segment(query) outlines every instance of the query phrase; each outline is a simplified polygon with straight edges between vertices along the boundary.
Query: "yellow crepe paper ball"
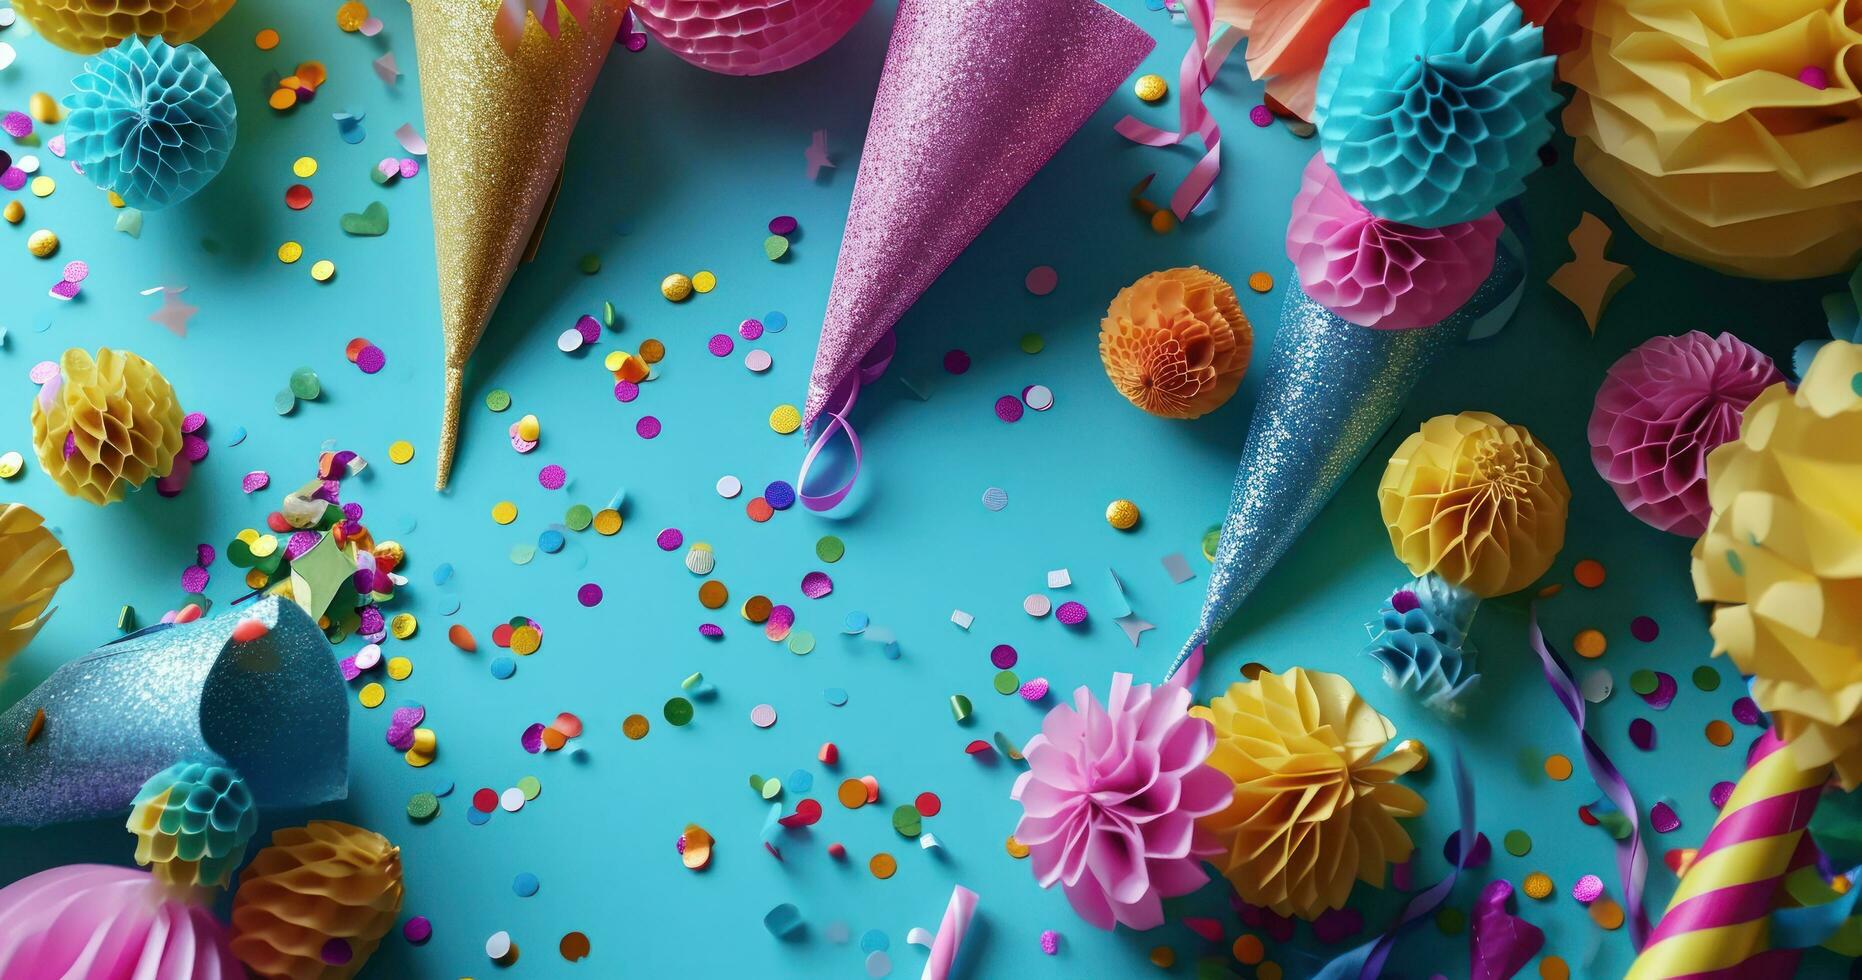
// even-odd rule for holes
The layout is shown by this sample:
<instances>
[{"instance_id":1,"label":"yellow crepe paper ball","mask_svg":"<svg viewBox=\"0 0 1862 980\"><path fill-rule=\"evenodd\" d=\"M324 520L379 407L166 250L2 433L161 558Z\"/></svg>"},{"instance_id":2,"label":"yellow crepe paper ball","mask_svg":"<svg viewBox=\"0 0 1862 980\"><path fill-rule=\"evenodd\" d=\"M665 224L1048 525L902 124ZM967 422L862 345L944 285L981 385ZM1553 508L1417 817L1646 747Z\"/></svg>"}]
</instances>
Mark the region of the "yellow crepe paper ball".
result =
<instances>
[{"instance_id":1,"label":"yellow crepe paper ball","mask_svg":"<svg viewBox=\"0 0 1862 980\"><path fill-rule=\"evenodd\" d=\"M1397 557L1418 577L1432 572L1485 598L1523 590L1547 571L1563 544L1570 492L1557 459L1526 430L1482 411L1433 417L1399 446L1386 468L1378 493L1381 512Z\"/></svg>"},{"instance_id":2,"label":"yellow crepe paper ball","mask_svg":"<svg viewBox=\"0 0 1862 980\"><path fill-rule=\"evenodd\" d=\"M1219 276L1194 266L1152 272L1120 291L1112 301L1102 322L1099 348L1104 367L1115 388L1137 407L1160 417L1194 419L1220 407L1235 393L1246 371L1254 342L1251 324L1241 312L1234 289Z\"/></svg>"},{"instance_id":3,"label":"yellow crepe paper ball","mask_svg":"<svg viewBox=\"0 0 1862 980\"><path fill-rule=\"evenodd\" d=\"M1742 673L1753 675L1752 697L1771 717L1799 765L1807 769L1831 763L1845 791L1862 783L1862 538L1862 499L1857 488L1862 471L1862 346L1836 340L1818 352L1795 393L1782 381L1765 390L1745 410L1739 439L1716 448L1707 459L1708 492L1712 508L1708 529L1693 550L1692 573L1699 600L1719 604L1710 623L1716 654L1729 654Z\"/></svg>"},{"instance_id":4,"label":"yellow crepe paper ball","mask_svg":"<svg viewBox=\"0 0 1862 980\"><path fill-rule=\"evenodd\" d=\"M1849 270L1862 250L1862 82L1852 54L1862 45L1862 6L1828 0L1589 0L1572 6L1583 37L1560 61L1560 75L1577 90L1562 119L1575 141L1574 160L1581 171L1643 237L1665 251L1732 274L1772 279L1811 278Z\"/></svg>"},{"instance_id":5,"label":"yellow crepe paper ball","mask_svg":"<svg viewBox=\"0 0 1862 980\"><path fill-rule=\"evenodd\" d=\"M232 6L235 0L14 0L13 7L52 43L75 53L90 54L112 47L130 36L161 37L174 46L194 40L215 24Z\"/></svg>"},{"instance_id":6,"label":"yellow crepe paper ball","mask_svg":"<svg viewBox=\"0 0 1862 980\"><path fill-rule=\"evenodd\" d=\"M1387 864L1409 859L1414 844L1396 818L1421 815L1427 805L1419 795L1394 780L1422 765L1423 752L1407 742L1379 759L1395 731L1391 723L1362 700L1346 677L1294 668L1280 674L1262 671L1251 681L1233 684L1225 694L1190 712L1214 726L1215 746L1207 763L1231 777L1236 791L1228 808L1198 821L1224 845L1226 855L1213 859L1246 902L1310 921L1329 909L1343 908L1356 881L1382 888Z\"/></svg>"},{"instance_id":7,"label":"yellow crepe paper ball","mask_svg":"<svg viewBox=\"0 0 1862 980\"><path fill-rule=\"evenodd\" d=\"M1140 520L1140 510L1133 501L1126 499L1119 499L1111 502L1106 508L1106 519L1109 525L1118 530L1126 531L1134 529Z\"/></svg>"},{"instance_id":8,"label":"yellow crepe paper ball","mask_svg":"<svg viewBox=\"0 0 1862 980\"><path fill-rule=\"evenodd\" d=\"M0 505L0 681L5 678L7 665L35 636L49 615L48 607L58 587L71 576L73 569L68 553L36 512L22 504Z\"/></svg>"},{"instance_id":9,"label":"yellow crepe paper ball","mask_svg":"<svg viewBox=\"0 0 1862 980\"><path fill-rule=\"evenodd\" d=\"M183 412L169 383L151 363L132 353L100 349L95 359L83 349L68 349L60 359L61 375L49 399L35 394L32 404L33 441L41 467L66 493L102 506L121 499L126 489L169 474L181 445Z\"/></svg>"},{"instance_id":10,"label":"yellow crepe paper ball","mask_svg":"<svg viewBox=\"0 0 1862 980\"><path fill-rule=\"evenodd\" d=\"M312 821L306 826L278 830L242 873L231 913L233 933L229 948L256 976L294 980L342 980L356 975L393 925L402 904L403 888L399 849L377 833L338 821ZM321 955L326 942L338 938L348 943L352 957L340 966L327 965Z\"/></svg>"}]
</instances>

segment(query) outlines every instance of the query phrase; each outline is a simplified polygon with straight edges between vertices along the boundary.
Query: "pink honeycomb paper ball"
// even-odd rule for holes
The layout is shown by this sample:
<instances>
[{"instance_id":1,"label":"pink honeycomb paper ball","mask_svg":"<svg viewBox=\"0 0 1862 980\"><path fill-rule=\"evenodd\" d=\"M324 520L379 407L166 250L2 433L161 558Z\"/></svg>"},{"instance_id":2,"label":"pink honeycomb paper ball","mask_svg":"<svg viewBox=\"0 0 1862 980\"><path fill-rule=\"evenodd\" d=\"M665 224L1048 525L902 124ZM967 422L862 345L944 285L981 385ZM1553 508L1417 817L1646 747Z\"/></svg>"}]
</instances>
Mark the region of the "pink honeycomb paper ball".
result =
<instances>
[{"instance_id":1,"label":"pink honeycomb paper ball","mask_svg":"<svg viewBox=\"0 0 1862 980\"><path fill-rule=\"evenodd\" d=\"M872 0L634 0L631 10L643 28L669 50L687 62L710 71L730 75L762 75L794 67L819 55L846 34L871 5Z\"/></svg>"}]
</instances>

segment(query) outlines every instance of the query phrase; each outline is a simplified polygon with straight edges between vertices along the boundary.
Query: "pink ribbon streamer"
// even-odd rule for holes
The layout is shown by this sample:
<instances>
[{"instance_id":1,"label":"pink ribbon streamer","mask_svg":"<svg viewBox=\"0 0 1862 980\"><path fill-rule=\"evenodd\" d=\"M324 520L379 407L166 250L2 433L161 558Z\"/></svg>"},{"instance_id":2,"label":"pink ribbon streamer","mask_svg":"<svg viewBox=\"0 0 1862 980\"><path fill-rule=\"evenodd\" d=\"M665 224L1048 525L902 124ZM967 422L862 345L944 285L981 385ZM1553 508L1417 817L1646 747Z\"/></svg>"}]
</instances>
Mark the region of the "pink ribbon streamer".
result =
<instances>
[{"instance_id":1,"label":"pink ribbon streamer","mask_svg":"<svg viewBox=\"0 0 1862 980\"><path fill-rule=\"evenodd\" d=\"M851 492L858 479L862 458L862 445L848 418L862 387L875 381L885 373L896 350L896 334L889 329L864 357L855 371L843 380L821 415L828 419L805 456L796 481L797 498L807 509L819 512L831 510L842 502ZM822 495L807 492L808 478L814 463L837 429L845 433L851 451L852 470L844 483Z\"/></svg>"},{"instance_id":2,"label":"pink ribbon streamer","mask_svg":"<svg viewBox=\"0 0 1862 980\"><path fill-rule=\"evenodd\" d=\"M931 946L928 960L920 980L948 980L978 900L977 894L961 885L955 885L939 928Z\"/></svg>"},{"instance_id":3,"label":"pink ribbon streamer","mask_svg":"<svg viewBox=\"0 0 1862 980\"><path fill-rule=\"evenodd\" d=\"M1639 813L1634 796L1626 780L1585 728L1586 704L1566 662L1546 645L1537 621L1538 603L1531 604L1529 624L1529 644L1538 656L1548 683L1571 719L1580 738L1587 768L1593 779L1628 821L1630 833L1627 839L1617 842L1617 862L1624 895L1623 905L1628 912L1633 944L1640 951L1649 937L1650 926L1642 895L1647 872L1647 853L1642 844Z\"/></svg>"},{"instance_id":4,"label":"pink ribbon streamer","mask_svg":"<svg viewBox=\"0 0 1862 980\"><path fill-rule=\"evenodd\" d=\"M1200 138L1207 151L1173 193L1170 207L1180 221L1205 199L1220 171L1220 130L1203 99L1205 92L1239 41L1242 33L1231 26L1211 45L1211 33L1214 17L1213 0L1182 0L1194 30L1194 38L1183 59L1178 81L1179 119L1177 131L1163 130L1128 115L1117 123L1114 130L1128 139L1147 146L1164 147L1181 144L1194 135Z\"/></svg>"}]
</instances>

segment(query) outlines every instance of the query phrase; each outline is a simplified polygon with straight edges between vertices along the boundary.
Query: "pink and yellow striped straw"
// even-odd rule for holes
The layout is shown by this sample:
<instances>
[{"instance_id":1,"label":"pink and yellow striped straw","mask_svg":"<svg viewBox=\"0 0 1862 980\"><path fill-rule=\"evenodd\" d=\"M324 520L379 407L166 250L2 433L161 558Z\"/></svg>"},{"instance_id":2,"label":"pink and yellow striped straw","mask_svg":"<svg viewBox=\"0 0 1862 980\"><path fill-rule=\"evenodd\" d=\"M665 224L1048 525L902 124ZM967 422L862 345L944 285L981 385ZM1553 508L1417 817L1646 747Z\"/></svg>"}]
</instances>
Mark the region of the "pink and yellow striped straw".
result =
<instances>
[{"instance_id":1,"label":"pink and yellow striped straw","mask_svg":"<svg viewBox=\"0 0 1862 980\"><path fill-rule=\"evenodd\" d=\"M1680 882L1668 908L1624 980L1683 978L1690 980L1726 980L1789 976L1796 967L1799 950L1769 948L1769 918L1784 895L1782 884L1788 872L1814 860L1815 850L1804 831L1830 773L1828 765L1802 770L1774 729L1766 733L1753 747L1748 766Z\"/></svg>"}]
</instances>

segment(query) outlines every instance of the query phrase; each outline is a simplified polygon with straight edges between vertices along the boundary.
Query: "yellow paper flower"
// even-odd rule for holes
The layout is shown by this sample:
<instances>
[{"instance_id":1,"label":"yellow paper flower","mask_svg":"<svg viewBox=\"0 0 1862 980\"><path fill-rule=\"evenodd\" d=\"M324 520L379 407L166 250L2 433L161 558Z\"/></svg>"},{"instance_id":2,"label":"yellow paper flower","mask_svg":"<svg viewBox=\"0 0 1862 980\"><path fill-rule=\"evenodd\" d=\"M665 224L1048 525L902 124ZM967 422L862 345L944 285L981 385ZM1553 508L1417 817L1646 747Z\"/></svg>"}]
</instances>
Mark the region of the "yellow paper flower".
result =
<instances>
[{"instance_id":1,"label":"yellow paper flower","mask_svg":"<svg viewBox=\"0 0 1862 980\"><path fill-rule=\"evenodd\" d=\"M13 6L49 40L63 49L87 55L111 47L130 36L161 37L175 46L198 38L232 7L234 0L14 0Z\"/></svg>"},{"instance_id":2,"label":"yellow paper flower","mask_svg":"<svg viewBox=\"0 0 1862 980\"><path fill-rule=\"evenodd\" d=\"M312 821L306 826L276 831L271 845L258 853L241 875L232 910L233 937L229 947L255 976L296 980L340 980L355 976L395 921L404 896L398 848L373 831L335 821Z\"/></svg>"},{"instance_id":3,"label":"yellow paper flower","mask_svg":"<svg viewBox=\"0 0 1862 980\"><path fill-rule=\"evenodd\" d=\"M1116 294L1100 327L1100 354L1109 378L1122 395L1139 408L1162 417L1194 419L1221 406L1235 393L1247 369L1253 343L1252 326L1240 310L1234 289L1220 277L1195 266L1150 273Z\"/></svg>"},{"instance_id":4,"label":"yellow paper flower","mask_svg":"<svg viewBox=\"0 0 1862 980\"><path fill-rule=\"evenodd\" d=\"M95 360L83 349L67 349L60 361L60 376L47 384L34 399L32 410L33 440L42 469L67 493L102 506L121 499L126 489L169 474L181 446L183 413L170 384L151 363L132 353L100 349Z\"/></svg>"},{"instance_id":5,"label":"yellow paper flower","mask_svg":"<svg viewBox=\"0 0 1862 980\"><path fill-rule=\"evenodd\" d=\"M1228 856L1217 861L1244 901L1310 920L1325 911L1343 907L1356 880L1381 888L1387 863L1407 860L1414 846L1395 818L1421 815L1426 805L1419 795L1393 781L1424 761L1420 749L1405 746L1377 759L1395 732L1390 722L1361 700L1349 681L1340 675L1294 669L1278 675L1264 671L1252 682L1233 684L1226 694L1190 712L1214 725L1217 741L1208 763L1232 778L1236 791L1230 806L1199 821L1224 844Z\"/></svg>"},{"instance_id":6,"label":"yellow paper flower","mask_svg":"<svg viewBox=\"0 0 1862 980\"><path fill-rule=\"evenodd\" d=\"M0 681L5 678L7 665L35 636L49 615L48 606L58 587L71 576L73 570L69 555L55 536L43 526L43 517L22 504L0 504Z\"/></svg>"},{"instance_id":7,"label":"yellow paper flower","mask_svg":"<svg viewBox=\"0 0 1862 980\"><path fill-rule=\"evenodd\" d=\"M1667 252L1735 274L1781 280L1822 276L1851 269L1862 244L1862 79L1855 58L1862 45L1862 6L1842 0L1589 0L1572 6L1584 36L1576 49L1561 60L1560 75L1578 89L1562 120L1575 140L1574 162L1640 234Z\"/></svg>"},{"instance_id":8,"label":"yellow paper flower","mask_svg":"<svg viewBox=\"0 0 1862 980\"><path fill-rule=\"evenodd\" d=\"M1728 653L1743 673L1753 675L1752 696L1773 719L1802 768L1832 764L1845 790L1862 783L1862 345L1835 340L1817 353L1795 394L1782 382L1767 389L1746 408L1739 440L1718 447L1706 462L1712 519L1693 551L1692 575L1699 600L1717 603L1711 627L1716 653Z\"/></svg>"},{"instance_id":9,"label":"yellow paper flower","mask_svg":"<svg viewBox=\"0 0 1862 980\"><path fill-rule=\"evenodd\" d=\"M1482 411L1433 417L1399 446L1388 464L1379 489L1379 504L1396 556L1418 577L1432 572L1485 598L1523 590L1548 570L1563 543L1570 492L1557 459L1525 430Z\"/></svg>"}]
</instances>

